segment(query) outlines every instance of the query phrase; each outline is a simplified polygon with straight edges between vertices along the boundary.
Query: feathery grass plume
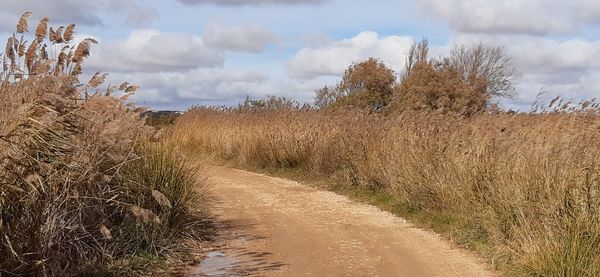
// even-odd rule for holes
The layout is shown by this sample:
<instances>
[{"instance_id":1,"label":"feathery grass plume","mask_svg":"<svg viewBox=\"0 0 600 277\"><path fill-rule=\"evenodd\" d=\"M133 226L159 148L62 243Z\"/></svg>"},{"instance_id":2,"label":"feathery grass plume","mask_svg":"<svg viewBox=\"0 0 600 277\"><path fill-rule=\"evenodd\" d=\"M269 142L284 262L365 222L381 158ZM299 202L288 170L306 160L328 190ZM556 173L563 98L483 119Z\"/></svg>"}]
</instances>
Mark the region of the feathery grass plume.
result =
<instances>
[{"instance_id":1,"label":"feathery grass plume","mask_svg":"<svg viewBox=\"0 0 600 277\"><path fill-rule=\"evenodd\" d=\"M96 72L91 78L88 83L88 86L94 88L96 88L102 84L105 80L108 74L107 73L101 74L100 72Z\"/></svg>"},{"instance_id":2,"label":"feathery grass plume","mask_svg":"<svg viewBox=\"0 0 600 277\"><path fill-rule=\"evenodd\" d=\"M16 29L17 33L24 33L28 32L28 21L29 17L33 14L30 12L25 12L20 18L17 25Z\"/></svg>"},{"instance_id":3,"label":"feathery grass plume","mask_svg":"<svg viewBox=\"0 0 600 277\"><path fill-rule=\"evenodd\" d=\"M73 76L77 76L81 74L82 73L82 69L81 64L77 63L75 63L71 71L71 75Z\"/></svg>"},{"instance_id":4,"label":"feathery grass plume","mask_svg":"<svg viewBox=\"0 0 600 277\"><path fill-rule=\"evenodd\" d=\"M54 43L63 43L64 41L63 36L64 26L60 26L56 31L54 37Z\"/></svg>"},{"instance_id":5,"label":"feathery grass plume","mask_svg":"<svg viewBox=\"0 0 600 277\"><path fill-rule=\"evenodd\" d=\"M133 215L144 223L148 223L151 222L157 224L161 224L161 221L159 217L151 210L139 207L134 205L130 209Z\"/></svg>"},{"instance_id":6,"label":"feathery grass plume","mask_svg":"<svg viewBox=\"0 0 600 277\"><path fill-rule=\"evenodd\" d=\"M129 86L129 82L124 82L119 86L119 90L121 91L125 91Z\"/></svg>"},{"instance_id":7,"label":"feathery grass plume","mask_svg":"<svg viewBox=\"0 0 600 277\"><path fill-rule=\"evenodd\" d=\"M34 68L34 65L37 60L38 56L37 51L38 46L38 42L37 40L33 40L33 41L27 50L25 56L25 64L28 72L32 73Z\"/></svg>"},{"instance_id":8,"label":"feathery grass plume","mask_svg":"<svg viewBox=\"0 0 600 277\"><path fill-rule=\"evenodd\" d=\"M74 55L72 59L74 63L80 63L84 60L83 59L89 56L91 44L97 44L96 40L92 38L86 38L80 42L77 47L75 51Z\"/></svg>"},{"instance_id":9,"label":"feathery grass plume","mask_svg":"<svg viewBox=\"0 0 600 277\"><path fill-rule=\"evenodd\" d=\"M55 41L56 32L54 31L53 27L50 27L49 29L49 33L48 37L50 41L50 42L54 43Z\"/></svg>"},{"instance_id":10,"label":"feathery grass plume","mask_svg":"<svg viewBox=\"0 0 600 277\"><path fill-rule=\"evenodd\" d=\"M55 30L51 27L50 26L49 33L49 41L54 44L59 44L64 42L62 35L62 33L64 30L64 26L60 26L57 30Z\"/></svg>"},{"instance_id":11,"label":"feathery grass plume","mask_svg":"<svg viewBox=\"0 0 600 277\"><path fill-rule=\"evenodd\" d=\"M37 42L40 43L44 40L47 34L49 18L45 17L41 19L37 26L35 34Z\"/></svg>"},{"instance_id":12,"label":"feathery grass plume","mask_svg":"<svg viewBox=\"0 0 600 277\"><path fill-rule=\"evenodd\" d=\"M19 39L18 41L15 35L13 35L13 47L15 52L19 51L18 50L19 44Z\"/></svg>"},{"instance_id":13,"label":"feathery grass plume","mask_svg":"<svg viewBox=\"0 0 600 277\"><path fill-rule=\"evenodd\" d=\"M68 55L65 51L69 49L68 45L67 47L66 45L61 51L58 56L54 69L54 74L57 75L63 72L67 65L67 61Z\"/></svg>"},{"instance_id":14,"label":"feathery grass plume","mask_svg":"<svg viewBox=\"0 0 600 277\"><path fill-rule=\"evenodd\" d=\"M14 64L16 61L14 44L16 39L12 36L8 38L5 51L5 55L7 56L11 63L12 64Z\"/></svg>"},{"instance_id":15,"label":"feathery grass plume","mask_svg":"<svg viewBox=\"0 0 600 277\"><path fill-rule=\"evenodd\" d=\"M139 90L140 87L136 85L130 85L132 86L128 86L124 91L124 92L129 93L134 93L138 90Z\"/></svg>"},{"instance_id":16,"label":"feathery grass plume","mask_svg":"<svg viewBox=\"0 0 600 277\"><path fill-rule=\"evenodd\" d=\"M68 24L66 28L63 35L63 39L65 43L70 43L73 38L75 26L75 24Z\"/></svg>"},{"instance_id":17,"label":"feathery grass plume","mask_svg":"<svg viewBox=\"0 0 600 277\"><path fill-rule=\"evenodd\" d=\"M105 96L111 96L115 89L117 89L117 87L115 86L109 85L107 88L106 93L105 91Z\"/></svg>"},{"instance_id":18,"label":"feathery grass plume","mask_svg":"<svg viewBox=\"0 0 600 277\"><path fill-rule=\"evenodd\" d=\"M129 100L127 99L132 96L139 88L139 86L133 85L125 85L129 83L125 82L120 87L125 89L121 90L126 93L119 98L123 101Z\"/></svg>"},{"instance_id":19,"label":"feathery grass plume","mask_svg":"<svg viewBox=\"0 0 600 277\"><path fill-rule=\"evenodd\" d=\"M43 60L48 60L49 58L49 57L48 53L46 49L47 49L47 45L45 44L43 44L40 50L40 58Z\"/></svg>"},{"instance_id":20,"label":"feathery grass plume","mask_svg":"<svg viewBox=\"0 0 600 277\"><path fill-rule=\"evenodd\" d=\"M171 208L172 208L172 206L169 200L164 194L157 190L152 190L152 195L159 205L164 206Z\"/></svg>"},{"instance_id":21,"label":"feathery grass plume","mask_svg":"<svg viewBox=\"0 0 600 277\"><path fill-rule=\"evenodd\" d=\"M51 27L50 28L50 32L48 36L48 40L53 44L62 43L64 42L62 36L62 32L63 32L65 28L64 26L60 26L56 31Z\"/></svg>"},{"instance_id":22,"label":"feathery grass plume","mask_svg":"<svg viewBox=\"0 0 600 277\"><path fill-rule=\"evenodd\" d=\"M73 61L74 54L73 47L71 47L69 52L68 53L66 61L66 67L72 66L70 65L74 62Z\"/></svg>"},{"instance_id":23,"label":"feathery grass plume","mask_svg":"<svg viewBox=\"0 0 600 277\"><path fill-rule=\"evenodd\" d=\"M27 45L26 47L27 41L22 37L19 43L18 51L18 55L19 57L23 57L25 55L27 47Z\"/></svg>"}]
</instances>

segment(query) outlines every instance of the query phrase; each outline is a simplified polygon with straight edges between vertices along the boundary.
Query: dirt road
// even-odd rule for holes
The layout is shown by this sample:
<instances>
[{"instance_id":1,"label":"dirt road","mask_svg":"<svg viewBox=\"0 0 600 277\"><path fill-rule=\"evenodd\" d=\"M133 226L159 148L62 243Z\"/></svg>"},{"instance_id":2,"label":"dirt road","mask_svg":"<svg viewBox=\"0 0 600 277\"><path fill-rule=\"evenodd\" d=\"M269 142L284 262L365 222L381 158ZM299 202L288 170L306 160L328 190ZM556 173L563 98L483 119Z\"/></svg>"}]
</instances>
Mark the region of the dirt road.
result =
<instances>
[{"instance_id":1,"label":"dirt road","mask_svg":"<svg viewBox=\"0 0 600 277\"><path fill-rule=\"evenodd\" d=\"M208 253L209 257L192 271L192 276L404 276L496 276L478 260L463 250L454 247L434 233L413 227L402 219L369 205L353 202L346 197L300 184L292 181L234 169L217 167L212 169L212 193L215 197L214 210L223 230L223 243Z\"/></svg>"}]
</instances>

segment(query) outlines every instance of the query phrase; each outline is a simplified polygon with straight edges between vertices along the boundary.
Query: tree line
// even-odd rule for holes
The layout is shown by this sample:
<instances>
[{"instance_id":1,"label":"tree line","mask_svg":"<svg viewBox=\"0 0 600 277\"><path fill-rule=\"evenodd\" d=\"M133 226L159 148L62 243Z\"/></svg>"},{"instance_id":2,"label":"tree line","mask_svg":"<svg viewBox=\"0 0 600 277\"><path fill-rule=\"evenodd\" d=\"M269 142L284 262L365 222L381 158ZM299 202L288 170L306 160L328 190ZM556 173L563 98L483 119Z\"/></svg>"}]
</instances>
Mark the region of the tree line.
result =
<instances>
[{"instance_id":1,"label":"tree line","mask_svg":"<svg viewBox=\"0 0 600 277\"><path fill-rule=\"evenodd\" d=\"M361 62L354 63L347 68L339 83L318 89L315 93L315 105L320 109L345 109L349 108L360 109L375 113L395 114L410 111L425 111L454 114L469 116L495 107L498 98L514 96L515 92L514 81L516 77L516 70L511 60L501 47L495 47L479 44L471 46L461 45L451 50L448 56L431 58L429 44L426 39L413 44L407 56L405 67L399 75L383 63L382 59L370 58Z\"/></svg>"}]
</instances>

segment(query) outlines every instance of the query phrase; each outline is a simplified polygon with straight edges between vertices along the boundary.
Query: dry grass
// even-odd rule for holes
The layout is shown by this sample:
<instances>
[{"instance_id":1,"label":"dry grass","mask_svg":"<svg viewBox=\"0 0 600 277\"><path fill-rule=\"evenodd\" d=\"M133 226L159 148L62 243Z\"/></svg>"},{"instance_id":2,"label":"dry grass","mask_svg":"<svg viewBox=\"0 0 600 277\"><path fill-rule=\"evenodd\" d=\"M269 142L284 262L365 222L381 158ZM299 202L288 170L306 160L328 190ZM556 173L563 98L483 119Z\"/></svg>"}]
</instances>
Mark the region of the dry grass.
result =
<instances>
[{"instance_id":1,"label":"dry grass","mask_svg":"<svg viewBox=\"0 0 600 277\"><path fill-rule=\"evenodd\" d=\"M190 152L206 154L245 167L301 170L311 176L325 176L338 183L385 193L407 206L434 215L450 215L452 221L468 224L457 224L451 228L469 228L451 234L463 234L457 240L467 246L473 246L478 242L485 244L484 253L496 266L513 275L550 276L600 276L600 220L598 212L600 205L600 117L594 114L483 114L469 118L421 113L405 113L398 117L382 117L357 113L278 110L274 111L248 111L194 108L178 119L172 133Z\"/></svg>"},{"instance_id":2,"label":"dry grass","mask_svg":"<svg viewBox=\"0 0 600 277\"><path fill-rule=\"evenodd\" d=\"M80 83L81 66L95 40L86 38L77 44L72 44L74 25L48 30L48 18L42 18L30 43L20 35L13 35L7 42L0 79L0 275L66 275L87 270L91 267L100 268L141 253L159 257L171 256L184 249L187 239L197 239L203 237L201 215L193 205L198 201L193 188L199 180L195 169L177 156L174 149L166 145L144 143L153 131L140 115L143 110L126 103L126 98L138 88L125 84L100 90L106 75L98 73L87 83ZM26 33L29 12L19 20L16 33Z\"/></svg>"}]
</instances>

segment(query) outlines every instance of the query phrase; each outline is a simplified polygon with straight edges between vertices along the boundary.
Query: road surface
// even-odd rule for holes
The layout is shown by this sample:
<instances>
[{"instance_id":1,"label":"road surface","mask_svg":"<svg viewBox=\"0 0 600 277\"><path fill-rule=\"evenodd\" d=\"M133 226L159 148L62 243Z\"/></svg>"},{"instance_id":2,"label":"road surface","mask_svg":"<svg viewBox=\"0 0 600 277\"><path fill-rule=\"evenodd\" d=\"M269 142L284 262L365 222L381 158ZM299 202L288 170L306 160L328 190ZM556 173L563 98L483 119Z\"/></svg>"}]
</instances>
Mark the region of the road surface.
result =
<instances>
[{"instance_id":1,"label":"road surface","mask_svg":"<svg viewBox=\"0 0 600 277\"><path fill-rule=\"evenodd\" d=\"M214 200L213 210L222 231L221 242L209 251L207 259L191 271L190 276L409 276L498 276L489 270L484 263L465 250L455 247L435 233L417 228L404 220L370 205L355 202L343 196L288 180L224 167L213 167L211 171L211 196Z\"/></svg>"}]
</instances>

